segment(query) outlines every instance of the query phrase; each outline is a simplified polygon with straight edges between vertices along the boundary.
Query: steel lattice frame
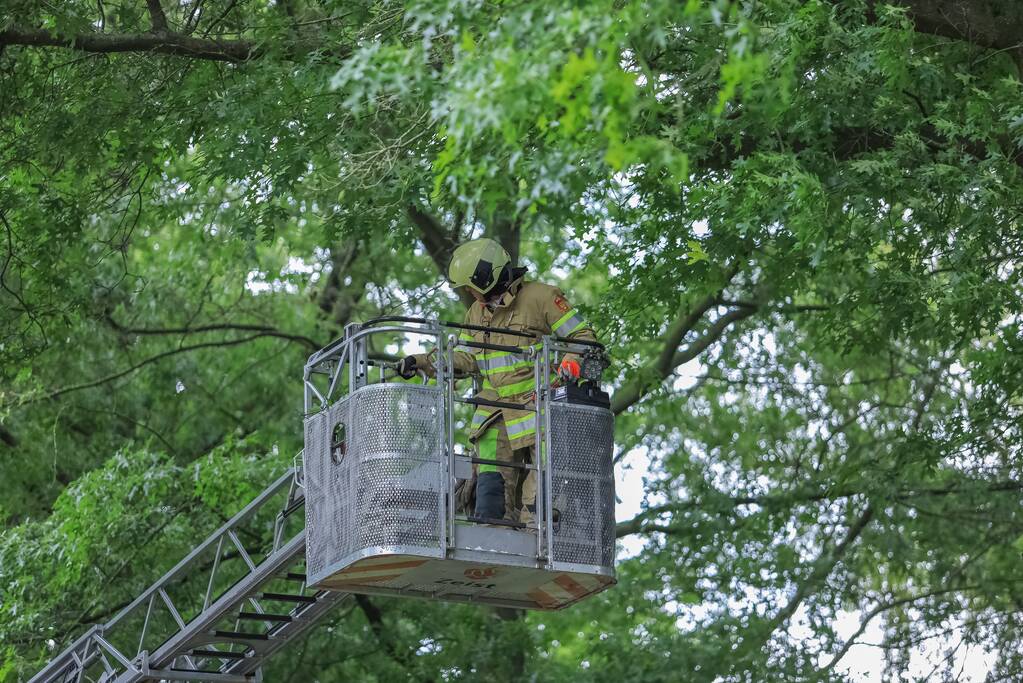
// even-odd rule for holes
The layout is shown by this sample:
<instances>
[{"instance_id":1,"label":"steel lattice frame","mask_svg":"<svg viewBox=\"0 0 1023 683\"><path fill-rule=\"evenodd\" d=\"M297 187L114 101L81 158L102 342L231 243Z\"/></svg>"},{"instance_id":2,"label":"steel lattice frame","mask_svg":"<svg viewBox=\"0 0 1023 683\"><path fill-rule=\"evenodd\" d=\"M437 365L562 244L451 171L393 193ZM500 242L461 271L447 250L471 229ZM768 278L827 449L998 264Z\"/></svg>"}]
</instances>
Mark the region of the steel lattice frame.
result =
<instances>
[{"instance_id":1,"label":"steel lattice frame","mask_svg":"<svg viewBox=\"0 0 1023 683\"><path fill-rule=\"evenodd\" d=\"M304 504L300 468L291 468L126 607L104 624L95 625L31 679L30 683L110 682L125 683L152 680L183 681L259 681L261 662L347 597L347 594L328 591L306 591L303 579L298 591L286 594L286 601L294 605L284 614L267 613L262 604L269 601L262 589L304 561L305 529L288 539L283 539L287 518ZM271 550L258 565L239 538L244 523L262 512L272 512L274 502L286 492L285 503L276 516ZM209 577L202 596L200 613L186 623L169 590L191 575L208 573ZM220 596L213 595L219 573L223 573L225 549L243 561L248 571ZM159 609L170 614L176 627L152 652L142 647ZM269 626L263 633L219 630L218 625L238 615L268 614L262 623L258 615L247 618ZM126 629L139 646L129 652L112 644L113 634L124 641ZM214 558L212 568L205 565L211 551ZM135 623L144 610L141 629Z\"/></svg>"}]
</instances>

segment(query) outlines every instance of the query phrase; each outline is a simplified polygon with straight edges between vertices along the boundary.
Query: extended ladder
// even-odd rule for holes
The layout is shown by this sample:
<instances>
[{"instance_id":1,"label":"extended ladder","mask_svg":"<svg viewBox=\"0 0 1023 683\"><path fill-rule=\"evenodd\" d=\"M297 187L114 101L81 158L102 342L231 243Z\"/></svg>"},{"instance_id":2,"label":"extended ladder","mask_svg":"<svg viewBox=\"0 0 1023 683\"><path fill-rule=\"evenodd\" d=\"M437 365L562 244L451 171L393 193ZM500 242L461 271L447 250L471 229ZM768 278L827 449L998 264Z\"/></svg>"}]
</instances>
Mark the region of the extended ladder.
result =
<instances>
[{"instance_id":1,"label":"extended ladder","mask_svg":"<svg viewBox=\"0 0 1023 683\"><path fill-rule=\"evenodd\" d=\"M261 663L350 596L341 592L308 590L304 571L305 533L303 514L295 516L302 521L289 524L293 514L305 505L300 469L296 467L284 474L108 622L95 625L31 679L30 683L130 683L155 680L172 681L248 682L261 680ZM289 540L284 540L290 527L298 527ZM253 546L265 542L265 553ZM282 508L273 506L284 497Z\"/></svg>"}]
</instances>

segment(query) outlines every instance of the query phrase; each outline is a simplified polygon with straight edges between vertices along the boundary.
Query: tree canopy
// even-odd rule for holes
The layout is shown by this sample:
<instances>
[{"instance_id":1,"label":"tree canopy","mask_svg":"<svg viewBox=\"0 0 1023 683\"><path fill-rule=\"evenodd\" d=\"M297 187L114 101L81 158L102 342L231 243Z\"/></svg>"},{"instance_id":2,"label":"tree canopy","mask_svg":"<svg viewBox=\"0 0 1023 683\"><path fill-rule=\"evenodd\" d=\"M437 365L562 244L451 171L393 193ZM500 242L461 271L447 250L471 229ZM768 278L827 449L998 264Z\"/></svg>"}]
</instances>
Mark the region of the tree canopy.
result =
<instances>
[{"instance_id":1,"label":"tree canopy","mask_svg":"<svg viewBox=\"0 0 1023 683\"><path fill-rule=\"evenodd\" d=\"M338 336L346 323L398 312L458 319L465 303L442 282L446 261L460 239L493 235L537 278L564 288L611 348L618 466L643 488L618 494L643 503L617 526L633 550L619 561L619 586L563 613L512 615L472 607L362 599L274 659L266 680L854 681L856 652L879 651L889 680L954 680L965 661L982 659L989 680L1023 679L1023 433L1023 270L1023 6L1013 0L653 0L550 0L542 3L469 0L69 0L57 4L6 0L0 30L0 680L23 681L90 624L106 619L292 462L301 445L301 369L305 356Z\"/></svg>"}]
</instances>

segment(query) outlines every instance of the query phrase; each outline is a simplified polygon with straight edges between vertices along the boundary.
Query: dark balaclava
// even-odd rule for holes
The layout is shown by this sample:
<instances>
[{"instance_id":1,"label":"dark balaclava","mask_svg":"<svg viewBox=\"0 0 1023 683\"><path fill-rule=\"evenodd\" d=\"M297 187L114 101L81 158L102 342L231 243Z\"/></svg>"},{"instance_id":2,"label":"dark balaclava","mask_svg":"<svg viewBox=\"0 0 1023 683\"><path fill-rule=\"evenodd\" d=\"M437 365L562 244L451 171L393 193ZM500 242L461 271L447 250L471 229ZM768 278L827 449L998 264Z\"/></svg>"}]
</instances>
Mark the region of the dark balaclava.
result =
<instances>
[{"instance_id":1,"label":"dark balaclava","mask_svg":"<svg viewBox=\"0 0 1023 683\"><path fill-rule=\"evenodd\" d=\"M497 282L491 291L486 295L486 305L493 305L497 304L508 290L510 284L525 274L528 268L524 267L512 268L508 263L502 270Z\"/></svg>"}]
</instances>

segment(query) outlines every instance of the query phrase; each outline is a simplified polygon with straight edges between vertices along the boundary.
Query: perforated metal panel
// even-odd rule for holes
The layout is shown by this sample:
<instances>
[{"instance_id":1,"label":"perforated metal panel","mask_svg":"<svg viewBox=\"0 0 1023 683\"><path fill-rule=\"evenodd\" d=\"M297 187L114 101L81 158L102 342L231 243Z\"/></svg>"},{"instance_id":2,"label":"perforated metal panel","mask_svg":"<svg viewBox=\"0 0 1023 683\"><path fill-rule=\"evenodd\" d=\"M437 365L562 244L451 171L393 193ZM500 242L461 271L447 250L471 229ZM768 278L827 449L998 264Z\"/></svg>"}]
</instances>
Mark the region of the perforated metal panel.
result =
<instances>
[{"instance_id":1,"label":"perforated metal panel","mask_svg":"<svg viewBox=\"0 0 1023 683\"><path fill-rule=\"evenodd\" d=\"M552 474L552 506L557 515L552 542L552 562L613 567L615 542L614 516L613 439L613 414L607 409L577 404L552 403L550 407L551 460Z\"/></svg>"},{"instance_id":2,"label":"perforated metal panel","mask_svg":"<svg viewBox=\"0 0 1023 683\"><path fill-rule=\"evenodd\" d=\"M357 449L365 456L381 455L434 461L442 448L443 389L430 386L398 384L380 384L359 390L353 416L357 426L354 436Z\"/></svg>"},{"instance_id":3,"label":"perforated metal panel","mask_svg":"<svg viewBox=\"0 0 1023 683\"><path fill-rule=\"evenodd\" d=\"M306 484L306 503L304 507L307 533L311 538L312 547L320 546L315 536L324 529L324 517L326 492L324 484L326 480L327 468L325 462L325 425L328 418L323 413L306 418L304 425L303 471ZM307 560L309 571L318 571L323 565L323 557L314 553L307 553Z\"/></svg>"},{"instance_id":4,"label":"perforated metal panel","mask_svg":"<svg viewBox=\"0 0 1023 683\"><path fill-rule=\"evenodd\" d=\"M443 443L443 394L441 388L391 384L368 387L357 392L358 400L354 406L355 444L360 460L360 485L358 493L360 546L420 546L441 548L440 529L444 448Z\"/></svg>"},{"instance_id":5,"label":"perforated metal panel","mask_svg":"<svg viewBox=\"0 0 1023 683\"><path fill-rule=\"evenodd\" d=\"M331 444L336 426L342 425L347 439L351 422L347 398L319 414L307 418L305 424L305 445L303 456L306 490L307 570L310 575L319 574L332 562L354 550L357 540L349 525L342 522L355 513L354 483L357 477L357 460L343 456L336 463L331 454Z\"/></svg>"},{"instance_id":6,"label":"perforated metal panel","mask_svg":"<svg viewBox=\"0 0 1023 683\"><path fill-rule=\"evenodd\" d=\"M360 480L363 485L357 493L360 524L357 528L360 547L385 546L440 546L440 498L438 485L441 477L440 462L417 461L407 458L380 458L375 460L363 460L360 469Z\"/></svg>"},{"instance_id":7,"label":"perforated metal panel","mask_svg":"<svg viewBox=\"0 0 1023 683\"><path fill-rule=\"evenodd\" d=\"M382 384L363 387L325 412L306 421L307 567L310 583L314 584L336 572L364 549L383 547L421 554L440 555L444 489L443 388L398 384ZM336 447L332 458L330 443L337 425L343 425L345 444L344 455ZM323 419L322 425L312 425L316 419Z\"/></svg>"}]
</instances>

